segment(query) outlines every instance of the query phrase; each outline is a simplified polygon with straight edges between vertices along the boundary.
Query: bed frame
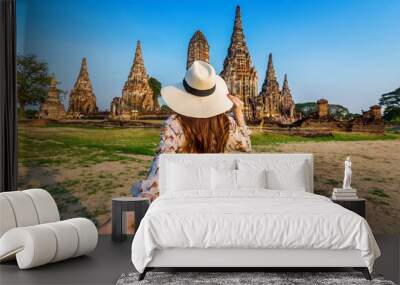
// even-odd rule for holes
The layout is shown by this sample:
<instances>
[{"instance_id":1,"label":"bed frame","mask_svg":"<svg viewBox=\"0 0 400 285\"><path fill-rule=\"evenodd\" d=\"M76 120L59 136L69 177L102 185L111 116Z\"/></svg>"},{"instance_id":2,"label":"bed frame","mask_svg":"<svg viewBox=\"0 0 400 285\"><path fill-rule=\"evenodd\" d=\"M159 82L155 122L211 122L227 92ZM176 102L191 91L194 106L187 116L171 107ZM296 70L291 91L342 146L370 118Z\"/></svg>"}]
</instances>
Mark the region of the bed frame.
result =
<instances>
[{"instance_id":1,"label":"bed frame","mask_svg":"<svg viewBox=\"0 0 400 285\"><path fill-rule=\"evenodd\" d=\"M230 268L236 271L244 271L255 268L259 269L268 268L303 268L352 268L362 272L367 281L372 279L359 250L303 249L274 249L220 248L199 249L193 248L171 248L169 249L159 249L154 252L153 258L143 272L139 276L139 280L143 280L148 271L158 268ZM207 160L210 164L221 159L245 159L260 158L267 159L272 161L287 158L303 161L306 161L309 165L308 179L309 183L306 191L313 192L313 158L312 154L211 154L194 155L192 154L169 154L160 156L159 168L160 194L166 193L162 186L168 178L165 169L167 169L167 161L181 161L186 159L192 162L197 160L201 161Z\"/></svg>"},{"instance_id":2,"label":"bed frame","mask_svg":"<svg viewBox=\"0 0 400 285\"><path fill-rule=\"evenodd\" d=\"M246 271L246 269L263 268L295 268L335 268L342 267L353 268L358 271L361 271L367 280L372 279L359 250L338 250L316 249L239 249L235 248L217 249L170 248L172 249L156 250L152 260L140 275L138 280L143 280L147 272L156 268L231 268L240 271Z\"/></svg>"}]
</instances>

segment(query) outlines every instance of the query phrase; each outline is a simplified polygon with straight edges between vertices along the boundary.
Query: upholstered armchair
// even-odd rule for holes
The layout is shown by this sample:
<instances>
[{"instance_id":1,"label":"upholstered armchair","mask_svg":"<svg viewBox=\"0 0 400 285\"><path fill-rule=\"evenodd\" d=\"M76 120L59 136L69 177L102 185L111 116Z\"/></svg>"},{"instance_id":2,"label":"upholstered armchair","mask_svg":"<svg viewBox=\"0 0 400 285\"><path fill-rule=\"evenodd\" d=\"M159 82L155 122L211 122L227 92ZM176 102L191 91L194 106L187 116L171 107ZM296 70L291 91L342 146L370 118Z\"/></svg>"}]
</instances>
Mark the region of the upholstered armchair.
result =
<instances>
[{"instance_id":1,"label":"upholstered armchair","mask_svg":"<svg viewBox=\"0 0 400 285\"><path fill-rule=\"evenodd\" d=\"M24 191L4 192L0 194L0 262L12 259L16 259L20 269L26 269L83 255L95 249L98 239L98 235L97 230L93 222L85 218L77 218L61 221L56 203L50 194L46 191L42 189L30 189Z\"/></svg>"}]
</instances>

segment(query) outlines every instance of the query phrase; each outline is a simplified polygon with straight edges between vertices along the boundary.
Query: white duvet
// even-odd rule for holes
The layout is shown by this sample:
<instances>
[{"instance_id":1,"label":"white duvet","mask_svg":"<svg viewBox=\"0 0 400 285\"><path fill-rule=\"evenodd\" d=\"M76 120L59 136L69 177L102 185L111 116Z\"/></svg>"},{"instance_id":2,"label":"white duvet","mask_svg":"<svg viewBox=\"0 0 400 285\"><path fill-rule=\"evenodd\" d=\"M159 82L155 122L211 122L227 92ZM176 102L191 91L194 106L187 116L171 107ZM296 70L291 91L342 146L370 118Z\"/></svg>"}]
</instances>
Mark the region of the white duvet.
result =
<instances>
[{"instance_id":1,"label":"white duvet","mask_svg":"<svg viewBox=\"0 0 400 285\"><path fill-rule=\"evenodd\" d=\"M176 248L269 248L278 249L282 248L297 249L359 249L367 267L372 271L374 260L380 256L380 252L369 226L364 218L334 203L327 198L319 195L303 192L249 189L246 191L222 192L210 194L193 191L174 192L164 194L151 204L137 231L132 244L132 261L136 269L141 273L152 258L155 249Z\"/></svg>"}]
</instances>

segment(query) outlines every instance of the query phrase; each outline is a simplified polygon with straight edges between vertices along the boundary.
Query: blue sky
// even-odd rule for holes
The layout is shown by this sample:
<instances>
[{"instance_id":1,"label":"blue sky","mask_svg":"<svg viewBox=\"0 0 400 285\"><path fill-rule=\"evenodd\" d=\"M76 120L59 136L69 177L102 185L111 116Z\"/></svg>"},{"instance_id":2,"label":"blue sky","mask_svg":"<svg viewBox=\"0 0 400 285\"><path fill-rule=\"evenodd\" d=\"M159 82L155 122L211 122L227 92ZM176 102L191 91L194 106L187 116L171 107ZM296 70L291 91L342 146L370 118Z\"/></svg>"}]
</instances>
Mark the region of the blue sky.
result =
<instances>
[{"instance_id":1,"label":"blue sky","mask_svg":"<svg viewBox=\"0 0 400 285\"><path fill-rule=\"evenodd\" d=\"M315 101L320 98L326 98L332 103L346 105L353 113L377 103L380 94L391 91L400 86L400 0L318 0L232 1L184 1L154 0L150 1L114 0L17 0L17 45L19 54L35 54L49 63L50 70L62 83L59 87L70 92L80 68L81 57L87 57L90 75L100 109L108 108L113 97L119 96L132 64L136 40L141 40L146 69L150 76L156 77L165 85L180 81L185 71L187 45L195 30L200 29L206 36L210 45L211 62L219 73L230 42L236 4L241 6L244 31L253 62L258 72L260 87L264 79L268 53L273 53L276 72L281 85L284 73L288 74L289 82L295 102Z\"/></svg>"}]
</instances>

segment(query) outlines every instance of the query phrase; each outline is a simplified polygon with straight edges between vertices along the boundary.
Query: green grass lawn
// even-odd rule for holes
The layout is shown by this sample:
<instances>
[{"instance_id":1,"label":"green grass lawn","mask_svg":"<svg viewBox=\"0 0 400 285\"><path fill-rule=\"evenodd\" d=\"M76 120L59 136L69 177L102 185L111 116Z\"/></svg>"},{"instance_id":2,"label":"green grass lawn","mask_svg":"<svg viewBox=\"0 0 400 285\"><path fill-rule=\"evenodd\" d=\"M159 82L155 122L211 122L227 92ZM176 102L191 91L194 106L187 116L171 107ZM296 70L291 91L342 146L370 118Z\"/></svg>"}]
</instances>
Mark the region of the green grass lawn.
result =
<instances>
[{"instance_id":1,"label":"green grass lawn","mask_svg":"<svg viewBox=\"0 0 400 285\"><path fill-rule=\"evenodd\" d=\"M21 162L28 166L37 165L42 165L77 164L82 166L95 164L101 162L106 161L129 160L129 154L153 155L159 140L159 130L153 129L131 129L111 128L107 129L99 128L67 127L54 126L50 127L19 127L19 158Z\"/></svg>"},{"instance_id":2,"label":"green grass lawn","mask_svg":"<svg viewBox=\"0 0 400 285\"><path fill-rule=\"evenodd\" d=\"M159 130L151 128L112 128L78 127L52 125L44 127L25 127L23 126L19 128L19 158L21 162L29 166L41 165L77 164L82 166L95 164L104 161L108 161L129 160L129 154L139 154L153 156L159 141ZM396 140L400 139L400 134L389 133L384 135L352 133L336 133L332 136L303 137L290 135L263 133L254 131L251 138L253 146L257 149L257 146L292 143L298 143L334 141Z\"/></svg>"},{"instance_id":3,"label":"green grass lawn","mask_svg":"<svg viewBox=\"0 0 400 285\"><path fill-rule=\"evenodd\" d=\"M256 146L270 144L298 143L301 142L317 142L340 141L363 141L386 140L400 140L400 134L391 133L387 133L383 135L378 134L358 133L345 133L341 132L335 133L331 136L326 136L304 137L296 135L275 134L269 133L253 132L251 139L253 146Z\"/></svg>"},{"instance_id":4,"label":"green grass lawn","mask_svg":"<svg viewBox=\"0 0 400 285\"><path fill-rule=\"evenodd\" d=\"M44 126L29 126L19 125L19 162L25 172L21 172L19 183L19 189L38 187L46 189L52 194L60 208L60 213L64 219L79 216L89 217L100 226L110 217L111 197L131 195L129 190L133 183L145 178L153 156L158 145L160 132L159 128L108 128L77 126L54 125ZM331 136L304 137L279 134L263 133L254 130L251 137L254 152L280 152L284 148L290 147L303 149L312 148L314 142L346 141L351 142L357 141L400 140L400 134L388 133L384 135L352 133L336 133ZM368 189L365 196L373 207L378 207L377 213L382 213L381 207L386 207L389 214L390 199L395 198L390 185L396 185L396 180L389 180L387 172L375 173L371 178L366 171L355 183L359 183L360 189ZM316 174L315 180L317 188L316 193L329 196L332 187L339 185L341 179L338 175L338 166L342 157L338 154L332 157L330 151L322 153L316 153L315 168ZM363 152L357 158L366 164L362 167L370 166ZM330 144L323 144L318 146L331 148ZM392 169L391 164L381 166ZM381 147L375 151L383 151Z\"/></svg>"}]
</instances>

